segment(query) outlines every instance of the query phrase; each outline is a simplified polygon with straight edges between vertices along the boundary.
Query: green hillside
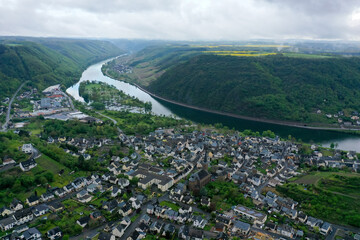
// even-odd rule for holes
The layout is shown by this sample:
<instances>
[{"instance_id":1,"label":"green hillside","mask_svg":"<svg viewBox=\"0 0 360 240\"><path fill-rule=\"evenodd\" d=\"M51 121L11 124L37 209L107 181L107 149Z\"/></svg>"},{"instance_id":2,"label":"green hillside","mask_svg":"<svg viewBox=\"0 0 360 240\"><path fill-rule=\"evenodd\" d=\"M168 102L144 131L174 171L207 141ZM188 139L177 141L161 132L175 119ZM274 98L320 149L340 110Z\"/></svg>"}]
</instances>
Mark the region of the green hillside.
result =
<instances>
[{"instance_id":1,"label":"green hillside","mask_svg":"<svg viewBox=\"0 0 360 240\"><path fill-rule=\"evenodd\" d=\"M19 40L12 40L6 39L0 40L0 99L6 97L10 97L23 81L30 80L32 85L41 90L50 85L60 83L66 86L69 86L77 81L81 75L82 71L90 64L122 53L122 51L110 43L102 41L82 40L41 39L32 38L27 41Z\"/></svg>"},{"instance_id":2,"label":"green hillside","mask_svg":"<svg viewBox=\"0 0 360 240\"><path fill-rule=\"evenodd\" d=\"M257 57L244 57L224 56L209 54L204 54L192 58L185 62L177 64L170 68L155 81L150 84L147 88L151 91L163 97L191 105L243 115L262 118L308 122L335 122L336 120L326 118L325 113L334 114L343 110L345 114L360 110L360 58L346 58L340 57L318 58L286 57L281 54L277 55ZM321 110L323 114L316 114L316 110Z\"/></svg>"}]
</instances>

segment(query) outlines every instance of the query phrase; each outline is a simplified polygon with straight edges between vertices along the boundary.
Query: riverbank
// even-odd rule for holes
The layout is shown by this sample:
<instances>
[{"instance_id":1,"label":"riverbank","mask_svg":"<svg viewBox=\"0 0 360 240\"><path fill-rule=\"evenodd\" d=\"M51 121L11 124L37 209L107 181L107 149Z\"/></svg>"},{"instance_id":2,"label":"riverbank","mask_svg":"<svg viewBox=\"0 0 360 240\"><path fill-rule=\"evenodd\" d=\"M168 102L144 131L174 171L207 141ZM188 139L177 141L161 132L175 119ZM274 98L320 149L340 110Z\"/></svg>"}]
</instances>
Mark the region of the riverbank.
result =
<instances>
[{"instance_id":1,"label":"riverbank","mask_svg":"<svg viewBox=\"0 0 360 240\"><path fill-rule=\"evenodd\" d=\"M204 108L186 104L168 99L160 96L156 94L149 91L143 87L136 83L117 79L114 80L123 81L138 88L142 91L157 99L180 106L192 109L206 112L235 118L240 119L258 122L273 124L284 126L300 128L314 130L320 130L335 131L348 133L356 135L360 134L360 128L348 128L340 127L318 126L308 126L308 124L304 123L288 121L275 120L271 119L267 119L252 117L241 115L230 113ZM103 74L108 77L114 79L110 74L106 71L102 71Z\"/></svg>"},{"instance_id":2,"label":"riverbank","mask_svg":"<svg viewBox=\"0 0 360 240\"><path fill-rule=\"evenodd\" d=\"M91 66L83 72L82 76L78 83L67 89L68 93L81 102L83 102L82 98L78 95L80 82L91 79L112 85L130 95L138 98L143 101L148 101L152 102L152 112L160 116L178 116L181 118L190 120L197 123L210 124L220 123L227 127L242 131L249 129L254 132L261 132L269 130L276 133L280 137L286 138L290 136L305 142L322 144L324 146L330 146L331 143L337 143L340 149L345 150L351 150L360 151L360 131L346 131L341 129L329 130L331 131L323 130L309 129L298 127L293 127L289 125L275 124L264 122L242 119L223 114L219 114L198 110L197 109L170 103L154 97L142 90L142 87L129 82L124 79L120 79L116 80L109 77L101 71L102 64L110 60L100 62Z\"/></svg>"},{"instance_id":3,"label":"riverbank","mask_svg":"<svg viewBox=\"0 0 360 240\"><path fill-rule=\"evenodd\" d=\"M141 90L145 92L151 96L155 98L166 102L185 107L201 111L232 117L240 119L248 120L253 121L273 124L292 127L317 130L343 131L348 132L358 132L360 135L360 129L354 128L329 127L307 126L306 124L302 123L293 122L276 120L271 120L265 119L246 116L229 113L194 106L182 103L168 99L162 97L149 91L146 89L135 83L130 83L128 84L132 84Z\"/></svg>"}]
</instances>

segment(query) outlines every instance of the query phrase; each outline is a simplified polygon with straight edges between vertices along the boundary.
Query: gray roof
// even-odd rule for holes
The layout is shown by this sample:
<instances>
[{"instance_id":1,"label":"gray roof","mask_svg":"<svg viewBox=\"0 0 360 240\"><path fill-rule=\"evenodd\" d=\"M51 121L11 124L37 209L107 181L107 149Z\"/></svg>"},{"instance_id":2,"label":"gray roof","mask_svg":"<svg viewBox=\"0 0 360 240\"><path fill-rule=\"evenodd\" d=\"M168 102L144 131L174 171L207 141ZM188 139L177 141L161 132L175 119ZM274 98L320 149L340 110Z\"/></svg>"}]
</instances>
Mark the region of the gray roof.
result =
<instances>
[{"instance_id":1,"label":"gray roof","mask_svg":"<svg viewBox=\"0 0 360 240\"><path fill-rule=\"evenodd\" d=\"M235 221L234 223L234 227L235 227L242 230L246 231L250 230L250 224L242 222L243 221Z\"/></svg>"}]
</instances>

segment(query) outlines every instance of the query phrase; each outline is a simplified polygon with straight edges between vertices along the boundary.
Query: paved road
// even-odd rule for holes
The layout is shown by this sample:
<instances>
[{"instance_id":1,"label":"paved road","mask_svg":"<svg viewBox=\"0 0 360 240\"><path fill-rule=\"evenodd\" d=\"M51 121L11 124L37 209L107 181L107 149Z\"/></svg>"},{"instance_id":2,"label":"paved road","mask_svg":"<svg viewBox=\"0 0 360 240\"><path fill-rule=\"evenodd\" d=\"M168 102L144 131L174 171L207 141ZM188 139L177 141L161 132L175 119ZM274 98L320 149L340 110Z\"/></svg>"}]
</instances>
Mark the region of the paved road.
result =
<instances>
[{"instance_id":1,"label":"paved road","mask_svg":"<svg viewBox=\"0 0 360 240\"><path fill-rule=\"evenodd\" d=\"M0 131L6 131L8 124L11 118L10 119L11 106L16 96L20 90L28 81L24 81L16 91L10 100L9 103L6 115L6 120L2 127L2 130Z\"/></svg>"},{"instance_id":2,"label":"paved road","mask_svg":"<svg viewBox=\"0 0 360 240\"><path fill-rule=\"evenodd\" d=\"M3 172L7 171L20 165L17 164L10 164L5 166L0 168L0 173Z\"/></svg>"},{"instance_id":3,"label":"paved road","mask_svg":"<svg viewBox=\"0 0 360 240\"><path fill-rule=\"evenodd\" d=\"M68 95L64 92L62 92L63 96L64 96L68 99L70 106L73 111L75 111L75 106L74 108L73 102L70 96Z\"/></svg>"},{"instance_id":4,"label":"paved road","mask_svg":"<svg viewBox=\"0 0 360 240\"><path fill-rule=\"evenodd\" d=\"M270 180L271 179L275 179L273 178L277 177L285 171L288 167L288 164L286 159L284 162L284 168L274 176L271 178L267 180L262 184L260 186L256 187L257 192L258 190L259 195L261 195L261 190L262 192L263 188L267 186ZM285 150L283 150L281 155L282 157L283 158L284 158Z\"/></svg>"},{"instance_id":5,"label":"paved road","mask_svg":"<svg viewBox=\"0 0 360 240\"><path fill-rule=\"evenodd\" d=\"M110 120L116 125L117 123L118 122L114 119L101 113L96 111L96 113ZM119 134L123 133L121 129L118 127L117 126L117 131L118 129Z\"/></svg>"}]
</instances>

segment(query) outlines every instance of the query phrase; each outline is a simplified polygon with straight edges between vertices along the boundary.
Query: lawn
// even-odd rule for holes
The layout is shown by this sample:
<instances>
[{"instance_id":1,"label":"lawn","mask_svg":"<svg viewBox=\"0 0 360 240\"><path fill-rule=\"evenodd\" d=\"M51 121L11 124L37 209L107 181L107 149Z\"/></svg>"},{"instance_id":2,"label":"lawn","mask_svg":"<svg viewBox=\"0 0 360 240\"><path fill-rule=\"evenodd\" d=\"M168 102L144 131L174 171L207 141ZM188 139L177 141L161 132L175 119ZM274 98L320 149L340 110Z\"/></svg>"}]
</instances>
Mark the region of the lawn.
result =
<instances>
[{"instance_id":1,"label":"lawn","mask_svg":"<svg viewBox=\"0 0 360 240\"><path fill-rule=\"evenodd\" d=\"M326 191L313 185L309 185L305 187L302 185L294 183L289 183L282 186L278 186L277 189L281 194L291 198L300 203L300 208L309 215L315 217L334 223L344 225L348 224L353 226L360 227L360 201L354 200L353 198L328 191Z\"/></svg>"},{"instance_id":2,"label":"lawn","mask_svg":"<svg viewBox=\"0 0 360 240\"><path fill-rule=\"evenodd\" d=\"M325 190L341 194L344 194L348 196L356 198L360 198L360 174L357 175L359 176L349 177L345 176L336 174L331 174L333 175L330 175L325 178L321 178L317 183L317 187L319 187Z\"/></svg>"},{"instance_id":3,"label":"lawn","mask_svg":"<svg viewBox=\"0 0 360 240\"><path fill-rule=\"evenodd\" d=\"M248 207L253 207L253 204L250 198L245 199L243 193L241 193L238 186L232 182L228 182L217 180L218 181L211 182L206 185L206 187L201 190L201 194L203 194L211 198L212 206L214 203L215 208L211 210L224 211L229 210L233 206L240 204L244 205ZM214 208L214 207L210 206L210 207Z\"/></svg>"},{"instance_id":4,"label":"lawn","mask_svg":"<svg viewBox=\"0 0 360 240\"><path fill-rule=\"evenodd\" d=\"M293 182L300 184L317 184L318 181L323 178L326 178L334 174L337 175L349 177L360 177L360 174L355 173L343 172L311 172L307 174L294 179Z\"/></svg>"},{"instance_id":5,"label":"lawn","mask_svg":"<svg viewBox=\"0 0 360 240\"><path fill-rule=\"evenodd\" d=\"M102 197L98 197L100 198L96 198L89 203L95 206L95 207L100 208L102 207L102 203L109 200L107 199L109 198Z\"/></svg>"},{"instance_id":6,"label":"lawn","mask_svg":"<svg viewBox=\"0 0 360 240\"><path fill-rule=\"evenodd\" d=\"M160 204L160 206L166 206L171 208L172 210L177 211L181 208L177 205L171 202L167 201L162 201Z\"/></svg>"},{"instance_id":7,"label":"lawn","mask_svg":"<svg viewBox=\"0 0 360 240\"><path fill-rule=\"evenodd\" d=\"M54 179L53 187L62 187L66 185L73 180L80 174L78 173L70 175L70 170L66 167L47 156L46 155L42 155L42 156L35 160L38 164L38 168L45 170L51 171L54 175L55 181ZM59 172L64 169L64 173L60 176L59 177ZM85 173L82 174L85 175Z\"/></svg>"},{"instance_id":8,"label":"lawn","mask_svg":"<svg viewBox=\"0 0 360 240\"><path fill-rule=\"evenodd\" d=\"M27 172L22 172L19 167L13 168L7 171L0 174L0 184L2 187L0 190L0 207L4 205L8 205L14 198L16 198L24 202L27 198L34 194L41 195L47 191L46 186L48 181L45 177L49 174L53 176L47 176L52 183L48 183L53 187L62 187L66 185L77 177L82 176L86 176L86 172L79 171L70 175L70 170L54 160L45 155L43 155L35 160L38 165L34 168ZM61 169L65 170L61 177L58 173Z\"/></svg>"},{"instance_id":9,"label":"lawn","mask_svg":"<svg viewBox=\"0 0 360 240\"><path fill-rule=\"evenodd\" d=\"M70 236L78 234L82 231L82 228L75 222L82 217L87 216L92 212L89 208L82 204L78 203L73 200L69 199L62 202L64 205L66 210L61 213L57 214L57 216L49 218L45 223L41 223L37 225L37 227L41 233L45 233L56 226L59 226L65 234L69 234Z\"/></svg>"}]
</instances>

